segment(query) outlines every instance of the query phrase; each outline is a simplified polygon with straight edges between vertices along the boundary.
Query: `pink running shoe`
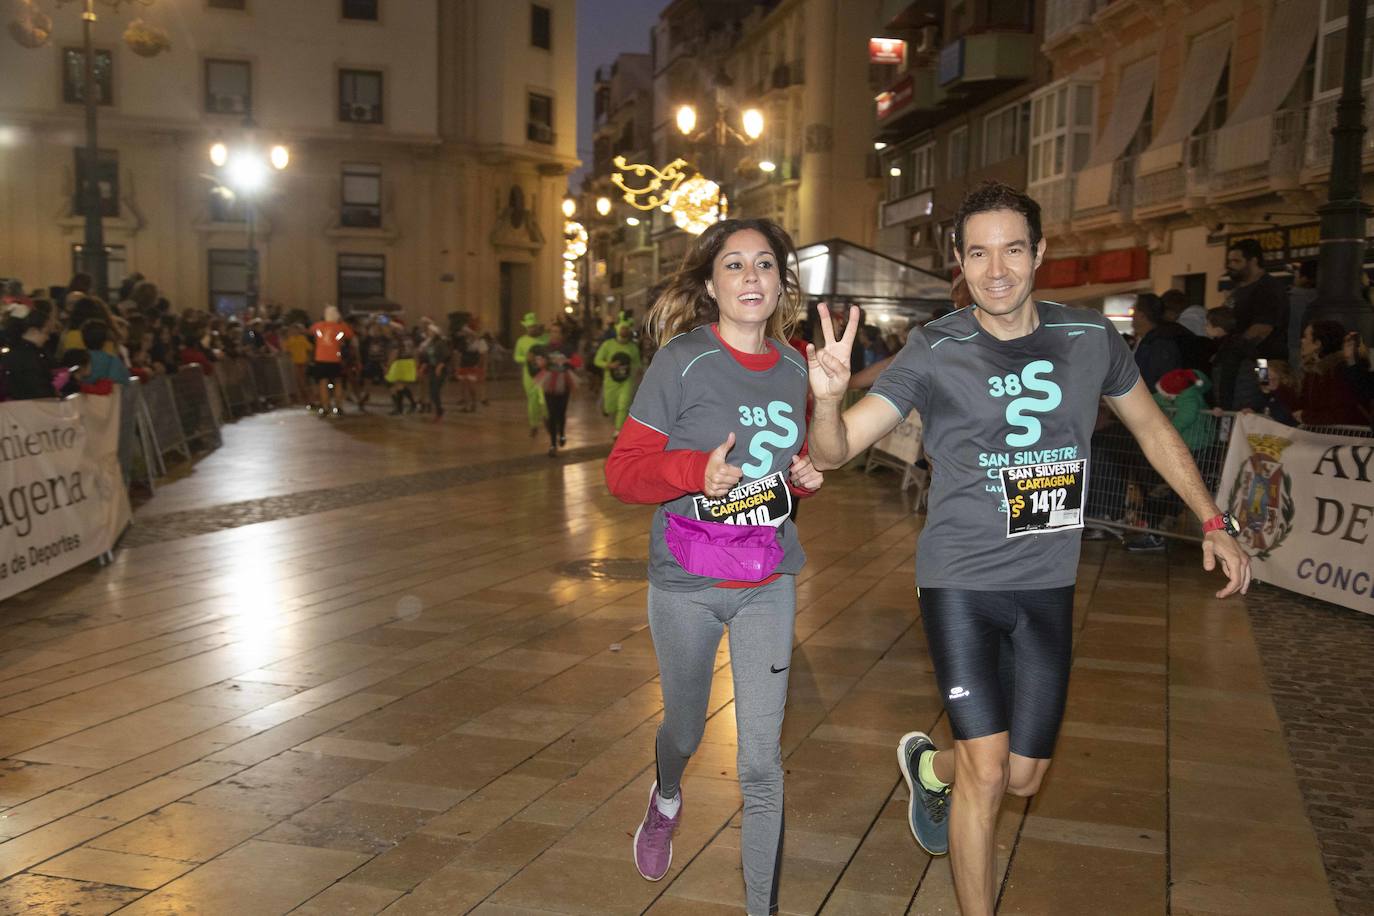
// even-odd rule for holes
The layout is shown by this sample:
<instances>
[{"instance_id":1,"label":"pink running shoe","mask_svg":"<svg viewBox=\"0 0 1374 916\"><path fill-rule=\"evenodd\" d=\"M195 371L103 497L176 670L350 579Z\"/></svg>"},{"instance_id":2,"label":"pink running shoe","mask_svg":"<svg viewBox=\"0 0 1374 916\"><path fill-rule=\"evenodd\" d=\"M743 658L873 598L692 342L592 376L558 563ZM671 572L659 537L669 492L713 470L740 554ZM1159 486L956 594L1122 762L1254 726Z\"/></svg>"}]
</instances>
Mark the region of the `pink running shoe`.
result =
<instances>
[{"instance_id":1,"label":"pink running shoe","mask_svg":"<svg viewBox=\"0 0 1374 916\"><path fill-rule=\"evenodd\" d=\"M660 811L656 803L658 785L656 781L652 786L647 811L634 837L634 856L636 867L643 878L655 882L661 880L670 868L672 856L672 838L682 815L680 806L676 816L669 818Z\"/></svg>"}]
</instances>

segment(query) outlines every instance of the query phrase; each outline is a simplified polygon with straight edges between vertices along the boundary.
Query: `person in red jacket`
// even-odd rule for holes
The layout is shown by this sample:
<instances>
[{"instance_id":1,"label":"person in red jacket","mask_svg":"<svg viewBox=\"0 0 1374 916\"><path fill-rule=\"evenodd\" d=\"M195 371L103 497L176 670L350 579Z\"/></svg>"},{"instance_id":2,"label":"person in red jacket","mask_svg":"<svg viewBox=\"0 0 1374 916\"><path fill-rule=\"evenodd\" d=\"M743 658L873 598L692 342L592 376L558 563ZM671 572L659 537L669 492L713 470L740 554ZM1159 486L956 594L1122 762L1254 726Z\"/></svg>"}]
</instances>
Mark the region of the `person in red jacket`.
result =
<instances>
[{"instance_id":1,"label":"person in red jacket","mask_svg":"<svg viewBox=\"0 0 1374 916\"><path fill-rule=\"evenodd\" d=\"M656 738L656 778L632 846L636 867L646 880L660 881L671 863L672 837L681 818L683 770L702 737L718 643L728 625L739 745L739 778L744 800L741 847L748 913L775 913L783 831L783 775L779 745L793 641L795 577L806 560L790 514L793 498L813 492L823 480L805 454L808 381L804 362L786 340L800 295L797 279L787 266L794 253L791 239L769 220L725 220L700 235L649 316L661 344L635 397L604 471L611 492L624 502L656 504L650 539L648 617L660 671L665 713Z\"/></svg>"},{"instance_id":2,"label":"person in red jacket","mask_svg":"<svg viewBox=\"0 0 1374 916\"><path fill-rule=\"evenodd\" d=\"M1328 320L1316 320L1305 326L1301 339L1300 350L1304 366L1298 408L1292 413L1305 426L1350 425L1367 426L1370 419L1361 406L1359 397L1347 377L1343 352L1345 330L1339 322Z\"/></svg>"}]
</instances>

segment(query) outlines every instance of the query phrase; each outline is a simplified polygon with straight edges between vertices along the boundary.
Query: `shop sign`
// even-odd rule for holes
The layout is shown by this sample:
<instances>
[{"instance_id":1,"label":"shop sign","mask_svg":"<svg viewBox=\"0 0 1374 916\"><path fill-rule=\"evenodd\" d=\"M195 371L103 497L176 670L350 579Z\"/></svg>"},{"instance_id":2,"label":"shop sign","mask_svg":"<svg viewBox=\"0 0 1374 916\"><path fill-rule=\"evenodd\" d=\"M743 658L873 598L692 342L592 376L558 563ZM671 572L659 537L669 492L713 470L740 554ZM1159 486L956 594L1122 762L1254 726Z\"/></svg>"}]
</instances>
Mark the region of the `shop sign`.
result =
<instances>
[{"instance_id":1,"label":"shop sign","mask_svg":"<svg viewBox=\"0 0 1374 916\"><path fill-rule=\"evenodd\" d=\"M1320 241L1320 222L1270 228L1228 235L1225 240L1228 250L1241 240L1250 239L1258 241L1264 253L1265 263L1277 263L1312 259L1318 257Z\"/></svg>"},{"instance_id":2,"label":"shop sign","mask_svg":"<svg viewBox=\"0 0 1374 916\"><path fill-rule=\"evenodd\" d=\"M904 40L888 38L869 38L869 58L871 64L893 64L900 65L904 63L906 58L906 44Z\"/></svg>"},{"instance_id":3,"label":"shop sign","mask_svg":"<svg viewBox=\"0 0 1374 916\"><path fill-rule=\"evenodd\" d=\"M876 98L878 119L884 119L909 104L913 97L914 91L914 85L912 77L908 75L888 90L880 94Z\"/></svg>"}]
</instances>

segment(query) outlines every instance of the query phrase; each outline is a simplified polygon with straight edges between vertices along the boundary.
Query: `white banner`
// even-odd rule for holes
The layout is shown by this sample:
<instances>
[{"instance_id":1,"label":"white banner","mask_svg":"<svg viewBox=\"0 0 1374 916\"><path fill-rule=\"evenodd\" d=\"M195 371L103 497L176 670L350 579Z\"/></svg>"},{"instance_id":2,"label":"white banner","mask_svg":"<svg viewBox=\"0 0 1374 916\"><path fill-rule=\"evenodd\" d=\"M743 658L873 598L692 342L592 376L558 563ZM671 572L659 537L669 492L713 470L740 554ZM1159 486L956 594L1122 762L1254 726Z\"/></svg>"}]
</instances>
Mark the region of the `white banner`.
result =
<instances>
[{"instance_id":1,"label":"white banner","mask_svg":"<svg viewBox=\"0 0 1374 916\"><path fill-rule=\"evenodd\" d=\"M120 398L116 396L89 396L61 400L14 401L0 404L0 599L9 597L90 560L111 549L130 519L130 507L118 460Z\"/></svg>"},{"instance_id":2,"label":"white banner","mask_svg":"<svg viewBox=\"0 0 1374 916\"><path fill-rule=\"evenodd\" d=\"M1240 540L1251 556L1255 577L1278 586L1374 615L1374 439L1320 434L1285 426L1258 415L1239 415L1233 428L1219 491L1219 502L1235 517L1242 529Z\"/></svg>"}]
</instances>

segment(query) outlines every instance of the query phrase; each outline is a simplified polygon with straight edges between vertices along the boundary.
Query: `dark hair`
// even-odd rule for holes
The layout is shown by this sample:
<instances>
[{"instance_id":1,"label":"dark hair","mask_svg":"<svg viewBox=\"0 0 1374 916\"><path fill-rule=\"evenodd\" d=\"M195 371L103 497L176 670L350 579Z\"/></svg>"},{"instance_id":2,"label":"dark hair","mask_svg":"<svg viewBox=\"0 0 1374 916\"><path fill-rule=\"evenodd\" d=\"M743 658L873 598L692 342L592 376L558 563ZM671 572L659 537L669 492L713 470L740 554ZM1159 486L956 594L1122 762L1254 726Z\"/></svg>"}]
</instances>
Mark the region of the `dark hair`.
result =
<instances>
[{"instance_id":1,"label":"dark hair","mask_svg":"<svg viewBox=\"0 0 1374 916\"><path fill-rule=\"evenodd\" d=\"M73 303L67 320L68 328L72 330L78 330L88 321L98 319L103 320L107 313L103 302L91 296L86 296Z\"/></svg>"},{"instance_id":2,"label":"dark hair","mask_svg":"<svg viewBox=\"0 0 1374 916\"><path fill-rule=\"evenodd\" d=\"M1172 288L1160 295L1160 301L1165 315L1171 318L1175 318L1190 306L1186 294L1181 290Z\"/></svg>"},{"instance_id":3,"label":"dark hair","mask_svg":"<svg viewBox=\"0 0 1374 916\"><path fill-rule=\"evenodd\" d=\"M1164 319L1164 312L1161 297L1152 293L1142 293L1137 296L1133 314L1143 316L1152 324L1159 325Z\"/></svg>"},{"instance_id":4,"label":"dark hair","mask_svg":"<svg viewBox=\"0 0 1374 916\"><path fill-rule=\"evenodd\" d=\"M101 350L109 338L109 324L102 319L91 319L81 323L80 330L82 340L86 348L90 350Z\"/></svg>"},{"instance_id":5,"label":"dark hair","mask_svg":"<svg viewBox=\"0 0 1374 916\"><path fill-rule=\"evenodd\" d=\"M16 341L26 332L33 329L41 329L47 326L52 314L52 303L46 300L35 300L31 306L21 308L27 308L27 313L22 317L17 317L15 313L16 309L12 308L5 320L4 330L7 337L12 341Z\"/></svg>"},{"instance_id":6,"label":"dark hair","mask_svg":"<svg viewBox=\"0 0 1374 916\"><path fill-rule=\"evenodd\" d=\"M1234 309L1229 306L1221 306L1207 311L1206 317L1207 323L1217 328L1228 335L1235 332L1237 325Z\"/></svg>"},{"instance_id":7,"label":"dark hair","mask_svg":"<svg viewBox=\"0 0 1374 916\"><path fill-rule=\"evenodd\" d=\"M964 249L964 228L968 218L978 213L1000 210L1010 210L1023 216L1027 224L1030 237L1028 241L1032 249L1036 249L1042 239L1041 212L1039 204L1027 194L1001 182L988 181L966 194L954 217L954 241L956 249L962 257Z\"/></svg>"},{"instance_id":8,"label":"dark hair","mask_svg":"<svg viewBox=\"0 0 1374 916\"><path fill-rule=\"evenodd\" d=\"M1327 319L1310 321L1307 326L1310 330L1313 339L1319 346L1319 358L1341 351L1346 332L1344 326L1339 322Z\"/></svg>"},{"instance_id":9,"label":"dark hair","mask_svg":"<svg viewBox=\"0 0 1374 916\"><path fill-rule=\"evenodd\" d=\"M726 219L711 225L695 241L655 302L648 317L650 332L662 347L673 337L719 320L719 306L706 290L706 282L712 279L715 261L730 236L739 231L754 229L765 237L777 263L780 282L780 299L766 326L766 335L781 340L788 339L801 299L799 282L790 265L795 258L795 247L788 233L776 223L767 219Z\"/></svg>"},{"instance_id":10,"label":"dark hair","mask_svg":"<svg viewBox=\"0 0 1374 916\"><path fill-rule=\"evenodd\" d=\"M1305 260L1300 263L1297 272L1298 277L1315 282L1317 275L1318 262L1315 260Z\"/></svg>"},{"instance_id":11,"label":"dark hair","mask_svg":"<svg viewBox=\"0 0 1374 916\"><path fill-rule=\"evenodd\" d=\"M93 284L93 279L91 274L84 272L78 272L73 274L67 286L67 292L78 292L87 293L91 291Z\"/></svg>"},{"instance_id":12,"label":"dark hair","mask_svg":"<svg viewBox=\"0 0 1374 916\"><path fill-rule=\"evenodd\" d=\"M1240 253L1245 260L1256 260L1262 267L1264 263L1264 251L1258 240L1251 238L1245 238L1228 245L1227 252L1236 251Z\"/></svg>"},{"instance_id":13,"label":"dark hair","mask_svg":"<svg viewBox=\"0 0 1374 916\"><path fill-rule=\"evenodd\" d=\"M58 364L63 367L80 368L88 366L90 362L89 350L77 348L71 348L62 353Z\"/></svg>"}]
</instances>

